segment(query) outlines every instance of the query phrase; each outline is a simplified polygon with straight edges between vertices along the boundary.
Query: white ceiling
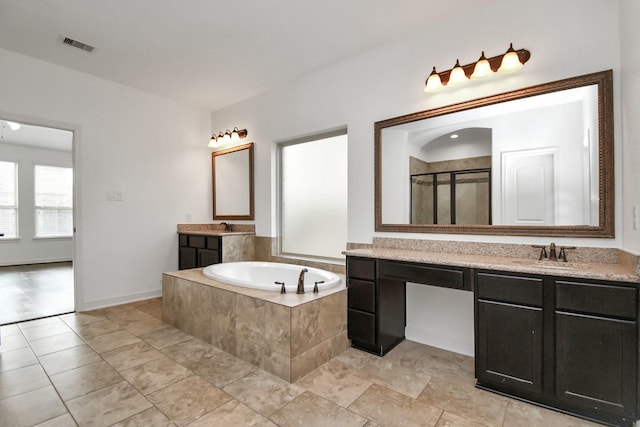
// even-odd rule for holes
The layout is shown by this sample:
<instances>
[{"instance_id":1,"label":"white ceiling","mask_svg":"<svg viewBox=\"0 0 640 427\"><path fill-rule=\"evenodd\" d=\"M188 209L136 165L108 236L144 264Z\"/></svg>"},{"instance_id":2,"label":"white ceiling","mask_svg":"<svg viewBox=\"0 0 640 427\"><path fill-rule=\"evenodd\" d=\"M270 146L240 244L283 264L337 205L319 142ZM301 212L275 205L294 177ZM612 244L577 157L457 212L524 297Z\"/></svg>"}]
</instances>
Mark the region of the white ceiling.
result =
<instances>
[{"instance_id":1,"label":"white ceiling","mask_svg":"<svg viewBox=\"0 0 640 427\"><path fill-rule=\"evenodd\" d=\"M214 111L394 40L425 29L433 22L445 19L454 21L454 15L462 10L485 5L491 0L450 0L446 2L429 0L121 0L0 0L0 47L133 87L209 111ZM92 54L61 43L65 36L96 47Z\"/></svg>"}]
</instances>

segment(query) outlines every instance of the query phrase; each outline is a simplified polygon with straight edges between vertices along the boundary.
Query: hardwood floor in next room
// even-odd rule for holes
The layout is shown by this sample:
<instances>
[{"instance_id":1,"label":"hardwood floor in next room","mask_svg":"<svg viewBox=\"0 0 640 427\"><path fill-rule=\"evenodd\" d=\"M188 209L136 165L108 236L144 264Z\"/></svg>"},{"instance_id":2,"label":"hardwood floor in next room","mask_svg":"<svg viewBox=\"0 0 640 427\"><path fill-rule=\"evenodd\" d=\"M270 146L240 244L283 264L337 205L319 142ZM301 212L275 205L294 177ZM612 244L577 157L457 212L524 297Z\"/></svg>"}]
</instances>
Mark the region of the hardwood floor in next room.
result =
<instances>
[{"instance_id":1,"label":"hardwood floor in next room","mask_svg":"<svg viewBox=\"0 0 640 427\"><path fill-rule=\"evenodd\" d=\"M74 287L73 268L71 262L60 262L56 263L36 264L0 267L0 325L34 319L71 312L74 310Z\"/></svg>"}]
</instances>

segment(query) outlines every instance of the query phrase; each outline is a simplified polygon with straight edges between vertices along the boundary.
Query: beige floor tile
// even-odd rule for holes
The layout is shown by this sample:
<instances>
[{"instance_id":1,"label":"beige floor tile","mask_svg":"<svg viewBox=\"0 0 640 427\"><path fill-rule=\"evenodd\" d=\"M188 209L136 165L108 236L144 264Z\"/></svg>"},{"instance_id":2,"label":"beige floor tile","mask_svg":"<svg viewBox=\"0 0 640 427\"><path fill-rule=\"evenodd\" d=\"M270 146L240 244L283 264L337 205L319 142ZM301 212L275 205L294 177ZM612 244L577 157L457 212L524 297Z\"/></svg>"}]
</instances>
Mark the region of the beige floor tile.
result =
<instances>
[{"instance_id":1,"label":"beige floor tile","mask_svg":"<svg viewBox=\"0 0 640 427\"><path fill-rule=\"evenodd\" d=\"M34 326L22 329L22 333L28 341L32 341L43 338L48 337L54 336L59 334L71 332L71 329L64 323L58 320L57 322Z\"/></svg>"},{"instance_id":2,"label":"beige floor tile","mask_svg":"<svg viewBox=\"0 0 640 427\"><path fill-rule=\"evenodd\" d=\"M444 412L438 421L435 427L484 427L484 425L473 421L467 420L457 415L448 412ZM527 424L521 424L518 426L523 426Z\"/></svg>"},{"instance_id":3,"label":"beige floor tile","mask_svg":"<svg viewBox=\"0 0 640 427\"><path fill-rule=\"evenodd\" d=\"M156 408L152 407L129 418L110 427L175 427L175 424L168 419L165 415Z\"/></svg>"},{"instance_id":4,"label":"beige floor tile","mask_svg":"<svg viewBox=\"0 0 640 427\"><path fill-rule=\"evenodd\" d=\"M126 330L137 336L143 335L153 331L161 329L170 327L170 325L157 318L152 317L147 319L135 321L128 324L125 327Z\"/></svg>"},{"instance_id":5,"label":"beige floor tile","mask_svg":"<svg viewBox=\"0 0 640 427\"><path fill-rule=\"evenodd\" d=\"M164 356L162 353L151 346L141 341L102 354L102 357L112 366L120 372L146 363Z\"/></svg>"},{"instance_id":6,"label":"beige floor tile","mask_svg":"<svg viewBox=\"0 0 640 427\"><path fill-rule=\"evenodd\" d=\"M475 421L490 426L501 426L505 415L507 404L509 399L483 390L477 389L474 385L460 384L448 381L445 379L434 376L421 394L418 399L423 402L436 406L444 410L460 416L468 420Z\"/></svg>"},{"instance_id":7,"label":"beige floor tile","mask_svg":"<svg viewBox=\"0 0 640 427\"><path fill-rule=\"evenodd\" d=\"M12 324L10 325L4 325L0 327L0 335L4 340L4 338L12 335L21 334L21 331L18 325L20 324Z\"/></svg>"},{"instance_id":8,"label":"beige floor tile","mask_svg":"<svg viewBox=\"0 0 640 427\"><path fill-rule=\"evenodd\" d=\"M347 407L352 403L371 386L372 382L365 379L341 363L333 361L329 361L296 382L296 384L330 401L342 406Z\"/></svg>"},{"instance_id":9,"label":"beige floor tile","mask_svg":"<svg viewBox=\"0 0 640 427\"><path fill-rule=\"evenodd\" d=\"M189 367L193 372L214 385L221 388L257 369L256 367L236 357L224 352L220 352L189 365Z\"/></svg>"},{"instance_id":10,"label":"beige floor tile","mask_svg":"<svg viewBox=\"0 0 640 427\"><path fill-rule=\"evenodd\" d=\"M0 347L0 354L5 352L28 347L29 344L25 337L20 333L7 336L3 335ZM3 325L2 329L6 328Z\"/></svg>"},{"instance_id":11,"label":"beige floor tile","mask_svg":"<svg viewBox=\"0 0 640 427\"><path fill-rule=\"evenodd\" d=\"M129 307L118 312L111 314L107 316L110 320L124 327L139 321L152 319L153 317L146 313L133 307Z\"/></svg>"},{"instance_id":12,"label":"beige floor tile","mask_svg":"<svg viewBox=\"0 0 640 427\"><path fill-rule=\"evenodd\" d=\"M191 337L186 341L162 349L162 353L163 353L177 362L187 367L205 358L210 357L221 352L219 349L199 339Z\"/></svg>"},{"instance_id":13,"label":"beige floor tile","mask_svg":"<svg viewBox=\"0 0 640 427\"><path fill-rule=\"evenodd\" d=\"M38 363L38 360L30 347L26 347L0 353L0 372L6 371L31 365Z\"/></svg>"},{"instance_id":14,"label":"beige floor tile","mask_svg":"<svg viewBox=\"0 0 640 427\"><path fill-rule=\"evenodd\" d=\"M374 384L348 408L352 411L381 425L424 426L434 426L437 422L443 412L440 408L424 403L400 393L378 385Z\"/></svg>"},{"instance_id":15,"label":"beige floor tile","mask_svg":"<svg viewBox=\"0 0 640 427\"><path fill-rule=\"evenodd\" d=\"M91 314L88 312L79 312L75 313L71 313L66 315L59 316L60 319L68 325L72 327L79 325L83 325L103 320L106 319L102 316Z\"/></svg>"},{"instance_id":16,"label":"beige floor tile","mask_svg":"<svg viewBox=\"0 0 640 427\"><path fill-rule=\"evenodd\" d=\"M389 388L412 398L417 398L431 379L431 375L402 365L393 359L379 358L370 363L357 368L358 374L372 382Z\"/></svg>"},{"instance_id":17,"label":"beige floor tile","mask_svg":"<svg viewBox=\"0 0 640 427\"><path fill-rule=\"evenodd\" d=\"M303 388L261 370L256 370L226 386L223 390L246 405L263 415L269 416L305 391Z\"/></svg>"},{"instance_id":18,"label":"beige floor tile","mask_svg":"<svg viewBox=\"0 0 640 427\"><path fill-rule=\"evenodd\" d=\"M117 331L122 329L119 325L107 319L104 319L93 322L75 325L71 327L78 335L85 339L98 336Z\"/></svg>"},{"instance_id":19,"label":"beige floor tile","mask_svg":"<svg viewBox=\"0 0 640 427\"><path fill-rule=\"evenodd\" d=\"M110 366L104 360L96 363L70 370L54 375L50 377L56 389L64 401L67 401L88 393L117 383L122 381L122 377Z\"/></svg>"},{"instance_id":20,"label":"beige floor tile","mask_svg":"<svg viewBox=\"0 0 640 427\"><path fill-rule=\"evenodd\" d=\"M59 416L64 414L68 411L51 385L41 388L6 399L0 401L0 426L7 426L18 427L25 426L32 426Z\"/></svg>"},{"instance_id":21,"label":"beige floor tile","mask_svg":"<svg viewBox=\"0 0 640 427\"><path fill-rule=\"evenodd\" d=\"M130 333L123 330L117 331L94 337L87 338L86 341L97 353L102 353L132 344L140 342L142 341Z\"/></svg>"},{"instance_id":22,"label":"beige floor tile","mask_svg":"<svg viewBox=\"0 0 640 427\"><path fill-rule=\"evenodd\" d=\"M533 426L556 427L595 427L601 425L595 423L533 405L526 403L510 399L504 420L504 427Z\"/></svg>"},{"instance_id":23,"label":"beige floor tile","mask_svg":"<svg viewBox=\"0 0 640 427\"><path fill-rule=\"evenodd\" d=\"M33 350L37 356L40 356L79 346L86 344L82 339L73 332L65 333L33 341L30 344Z\"/></svg>"},{"instance_id":24,"label":"beige floor tile","mask_svg":"<svg viewBox=\"0 0 640 427\"><path fill-rule=\"evenodd\" d=\"M354 348L349 348L341 354L332 359L333 361L341 363L351 368L358 369L370 364L375 363L379 356L374 355Z\"/></svg>"},{"instance_id":25,"label":"beige floor tile","mask_svg":"<svg viewBox=\"0 0 640 427\"><path fill-rule=\"evenodd\" d=\"M154 347L160 349L187 341L193 337L173 327L168 327L157 330L141 335L140 338L141 339Z\"/></svg>"},{"instance_id":26,"label":"beige floor tile","mask_svg":"<svg viewBox=\"0 0 640 427\"><path fill-rule=\"evenodd\" d=\"M331 426L356 426L360 427L366 425L367 419L307 391L292 401L272 415L270 419L278 425L283 427L292 426L318 427Z\"/></svg>"},{"instance_id":27,"label":"beige floor tile","mask_svg":"<svg viewBox=\"0 0 640 427\"><path fill-rule=\"evenodd\" d=\"M51 385L48 377L40 365L36 364L0 373L0 399L3 399Z\"/></svg>"},{"instance_id":28,"label":"beige floor tile","mask_svg":"<svg viewBox=\"0 0 640 427\"><path fill-rule=\"evenodd\" d=\"M274 423L269 420L247 406L234 399L226 403L215 410L207 414L187 426L190 427L230 426L260 427L278 427Z\"/></svg>"},{"instance_id":29,"label":"beige floor tile","mask_svg":"<svg viewBox=\"0 0 640 427\"><path fill-rule=\"evenodd\" d=\"M146 399L128 383L123 381L118 383L82 396L67 402L67 406L76 421L83 427L104 426L108 426L126 419L151 407L151 403Z\"/></svg>"},{"instance_id":30,"label":"beige floor tile","mask_svg":"<svg viewBox=\"0 0 640 427\"><path fill-rule=\"evenodd\" d=\"M48 374L50 376L55 374L91 364L102 360L100 356L86 344L68 349L44 355L39 357L40 363Z\"/></svg>"},{"instance_id":31,"label":"beige floor tile","mask_svg":"<svg viewBox=\"0 0 640 427\"><path fill-rule=\"evenodd\" d=\"M36 425L35 427L77 427L77 425L73 418L68 412L64 414L44 422Z\"/></svg>"},{"instance_id":32,"label":"beige floor tile","mask_svg":"<svg viewBox=\"0 0 640 427\"><path fill-rule=\"evenodd\" d=\"M146 395L161 389L188 377L193 374L185 367L164 356L159 358L127 370L121 372L122 376L134 386L137 390Z\"/></svg>"},{"instance_id":33,"label":"beige floor tile","mask_svg":"<svg viewBox=\"0 0 640 427\"><path fill-rule=\"evenodd\" d=\"M175 423L182 426L191 422L231 400L231 396L203 379L196 376L191 376L148 396L148 398L156 407L170 418Z\"/></svg>"},{"instance_id":34,"label":"beige floor tile","mask_svg":"<svg viewBox=\"0 0 640 427\"><path fill-rule=\"evenodd\" d=\"M19 328L22 330L28 329L28 328L41 326L50 324L61 323L61 319L57 316L50 316L52 317L47 317L39 319L32 320L18 323Z\"/></svg>"}]
</instances>

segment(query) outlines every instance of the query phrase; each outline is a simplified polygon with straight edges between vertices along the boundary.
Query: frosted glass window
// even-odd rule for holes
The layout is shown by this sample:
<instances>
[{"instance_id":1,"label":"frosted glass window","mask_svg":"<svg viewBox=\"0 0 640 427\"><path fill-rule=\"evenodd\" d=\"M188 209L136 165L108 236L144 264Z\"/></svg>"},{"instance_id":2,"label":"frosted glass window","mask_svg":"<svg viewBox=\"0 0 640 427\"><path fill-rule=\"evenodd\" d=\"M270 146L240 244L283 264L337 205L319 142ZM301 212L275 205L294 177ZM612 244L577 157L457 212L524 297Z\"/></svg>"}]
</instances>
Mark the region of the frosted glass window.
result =
<instances>
[{"instance_id":1,"label":"frosted glass window","mask_svg":"<svg viewBox=\"0 0 640 427\"><path fill-rule=\"evenodd\" d=\"M0 161L0 234L4 234L0 238L18 238L18 217L17 194L17 164L13 162Z\"/></svg>"},{"instance_id":2,"label":"frosted glass window","mask_svg":"<svg viewBox=\"0 0 640 427\"><path fill-rule=\"evenodd\" d=\"M307 138L303 141L295 141L280 145L280 253L285 254L335 259L343 259L342 251L346 249L347 228L347 133L339 133L332 136L320 136L316 139Z\"/></svg>"},{"instance_id":3,"label":"frosted glass window","mask_svg":"<svg viewBox=\"0 0 640 427\"><path fill-rule=\"evenodd\" d=\"M35 165L35 207L36 237L72 237L73 225L73 214L72 210L73 200L73 172L71 168Z\"/></svg>"}]
</instances>

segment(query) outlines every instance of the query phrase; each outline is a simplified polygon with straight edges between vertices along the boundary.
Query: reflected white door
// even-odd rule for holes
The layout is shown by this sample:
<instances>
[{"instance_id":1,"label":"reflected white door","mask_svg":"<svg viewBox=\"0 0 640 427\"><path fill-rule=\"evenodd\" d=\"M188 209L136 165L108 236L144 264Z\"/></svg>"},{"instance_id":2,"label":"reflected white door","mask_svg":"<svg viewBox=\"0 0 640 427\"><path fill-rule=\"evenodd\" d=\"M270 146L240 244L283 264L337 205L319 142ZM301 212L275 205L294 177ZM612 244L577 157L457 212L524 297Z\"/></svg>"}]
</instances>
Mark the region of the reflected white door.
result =
<instances>
[{"instance_id":1,"label":"reflected white door","mask_svg":"<svg viewBox=\"0 0 640 427\"><path fill-rule=\"evenodd\" d=\"M555 225L555 162L556 148L527 150L502 153L503 174L502 179L502 203L504 223L510 225L536 225L540 226Z\"/></svg>"}]
</instances>

